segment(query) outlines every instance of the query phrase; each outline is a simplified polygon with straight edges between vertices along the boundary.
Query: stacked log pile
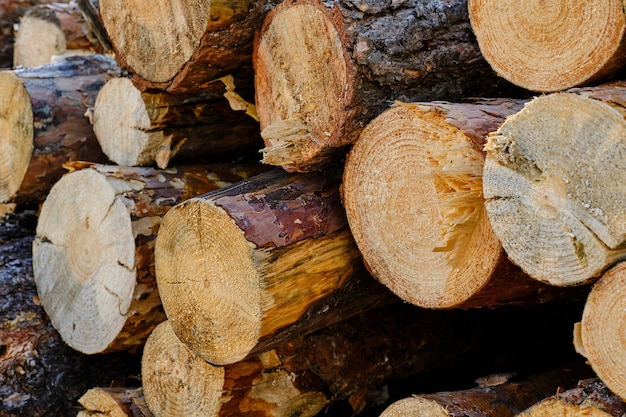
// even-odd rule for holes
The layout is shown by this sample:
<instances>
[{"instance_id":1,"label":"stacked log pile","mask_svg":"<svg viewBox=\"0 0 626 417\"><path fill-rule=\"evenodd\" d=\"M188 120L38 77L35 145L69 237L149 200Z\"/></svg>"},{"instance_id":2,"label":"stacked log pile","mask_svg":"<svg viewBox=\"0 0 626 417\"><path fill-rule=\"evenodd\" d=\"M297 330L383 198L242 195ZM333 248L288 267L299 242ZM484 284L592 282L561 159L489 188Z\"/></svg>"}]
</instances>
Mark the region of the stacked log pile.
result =
<instances>
[{"instance_id":1,"label":"stacked log pile","mask_svg":"<svg viewBox=\"0 0 626 417\"><path fill-rule=\"evenodd\" d=\"M88 0L5 8L23 7L15 24L13 67L0 71L0 196L6 229L29 212L32 226L18 238L1 238L0 255L8 254L0 324L1 415L135 416L471 416L588 415L621 415L626 407L626 372L622 331L626 269L626 163L626 82L620 81L626 24L622 1L497 3L478 0L408 0L401 2L331 0L167 1ZM50 29L41 44L30 36ZM54 379L58 391L41 388Z\"/></svg>"}]
</instances>

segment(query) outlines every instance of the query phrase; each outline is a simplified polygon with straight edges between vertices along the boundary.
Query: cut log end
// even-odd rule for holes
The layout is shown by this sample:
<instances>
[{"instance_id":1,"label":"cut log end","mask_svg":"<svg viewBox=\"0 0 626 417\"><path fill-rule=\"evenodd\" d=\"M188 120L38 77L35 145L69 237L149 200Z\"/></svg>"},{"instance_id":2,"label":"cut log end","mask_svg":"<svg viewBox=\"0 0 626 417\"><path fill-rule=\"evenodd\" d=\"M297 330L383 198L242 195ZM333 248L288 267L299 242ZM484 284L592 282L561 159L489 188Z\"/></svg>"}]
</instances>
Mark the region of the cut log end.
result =
<instances>
[{"instance_id":1,"label":"cut log end","mask_svg":"<svg viewBox=\"0 0 626 417\"><path fill-rule=\"evenodd\" d=\"M460 130L446 121L445 116L426 106L400 104L386 111L368 125L351 151L346 162L342 187L344 202L351 230L367 264L374 276L402 298L416 305L431 308L446 308L461 304L485 285L500 255L501 246L490 228L482 200L482 167L484 156Z\"/></svg>"},{"instance_id":2,"label":"cut log end","mask_svg":"<svg viewBox=\"0 0 626 417\"><path fill-rule=\"evenodd\" d=\"M505 3L496 3L485 0L469 0L468 6L471 23L483 56L497 73L514 84L532 91L558 91L583 84L610 75L626 63L622 42L626 28L622 0L581 2L574 0L518 2L510 0Z\"/></svg>"},{"instance_id":3,"label":"cut log end","mask_svg":"<svg viewBox=\"0 0 626 417\"><path fill-rule=\"evenodd\" d=\"M224 210L201 199L191 199L172 209L164 216L155 246L157 279L163 306L177 336L206 361L217 364L229 363L244 358L258 342L260 335L261 311L261 291L258 273L253 261L251 244L247 241L240 230Z\"/></svg>"},{"instance_id":4,"label":"cut log end","mask_svg":"<svg viewBox=\"0 0 626 417\"><path fill-rule=\"evenodd\" d=\"M29 166L34 147L33 140L34 136L33 113L29 95L16 75L9 72L0 72L0 203L7 203L18 191Z\"/></svg>"},{"instance_id":5,"label":"cut log end","mask_svg":"<svg viewBox=\"0 0 626 417\"><path fill-rule=\"evenodd\" d=\"M484 189L487 211L493 228L510 258L533 278L557 286L580 285L598 277L605 269L625 254L622 245L626 237L626 218L622 208L626 203L621 185L626 181L626 164L623 156L626 152L626 125L620 107L572 93L545 96L535 99L521 111L508 119L489 139L485 148L488 152L484 169Z\"/></svg>"},{"instance_id":6,"label":"cut log end","mask_svg":"<svg viewBox=\"0 0 626 417\"><path fill-rule=\"evenodd\" d=\"M117 54L125 58L132 71L148 81L162 83L171 80L191 57L198 46L212 16L210 3L203 1L175 1L161 0L155 3L127 2L123 0L101 0L99 9L102 21Z\"/></svg>"},{"instance_id":7,"label":"cut log end","mask_svg":"<svg viewBox=\"0 0 626 417\"><path fill-rule=\"evenodd\" d=\"M342 133L347 116L346 104L350 101L352 93L349 89L351 73L350 63L342 46L341 36L333 23L332 16L323 8L310 2L287 3L271 12L271 23L262 30L255 54L256 77L255 88L258 103L266 103L257 109L260 120L263 138L265 142L264 162L285 167L289 170L299 171L316 162L320 154L327 146L340 146L346 139Z\"/></svg>"},{"instance_id":8,"label":"cut log end","mask_svg":"<svg viewBox=\"0 0 626 417\"><path fill-rule=\"evenodd\" d=\"M61 28L61 24L52 9L44 6L36 6L23 16L20 22L14 45L14 66L33 67L43 65L50 63L53 56L66 52L66 38Z\"/></svg>"},{"instance_id":9,"label":"cut log end","mask_svg":"<svg viewBox=\"0 0 626 417\"><path fill-rule=\"evenodd\" d=\"M124 325L135 287L135 247L130 216L126 207L103 176L91 170L76 171L64 177L54 186L42 207L37 227L37 235L33 244L33 269L40 299L54 326L68 345L77 350L87 354L103 352L116 337Z\"/></svg>"},{"instance_id":10,"label":"cut log end","mask_svg":"<svg viewBox=\"0 0 626 417\"><path fill-rule=\"evenodd\" d=\"M120 165L134 166L152 163L156 157L163 155L163 147L168 147L166 143L159 143L148 131L151 125L150 118L140 92L128 78L115 78L110 80L100 89L94 106L93 119L93 128L102 149L110 160ZM170 154L166 161L161 161L166 167Z\"/></svg>"},{"instance_id":11,"label":"cut log end","mask_svg":"<svg viewBox=\"0 0 626 417\"><path fill-rule=\"evenodd\" d=\"M448 417L449 414L442 405L438 404L436 401L418 397L410 397L394 402L381 413L380 417L444 417Z\"/></svg>"},{"instance_id":12,"label":"cut log end","mask_svg":"<svg viewBox=\"0 0 626 417\"><path fill-rule=\"evenodd\" d=\"M224 382L224 368L209 364L195 354L183 343L178 339L168 320L157 326L148 338L145 345L142 358L142 381L145 399L151 411L157 416L167 416L212 417L218 415Z\"/></svg>"},{"instance_id":13,"label":"cut log end","mask_svg":"<svg viewBox=\"0 0 626 417\"><path fill-rule=\"evenodd\" d=\"M579 349L585 356L595 372L611 391L618 395L622 400L626 400L626 382L623 377L626 372L626 340L621 336L626 332L626 261L618 264L602 275L593 287L587 299L580 324L580 339L583 349Z\"/></svg>"}]
</instances>

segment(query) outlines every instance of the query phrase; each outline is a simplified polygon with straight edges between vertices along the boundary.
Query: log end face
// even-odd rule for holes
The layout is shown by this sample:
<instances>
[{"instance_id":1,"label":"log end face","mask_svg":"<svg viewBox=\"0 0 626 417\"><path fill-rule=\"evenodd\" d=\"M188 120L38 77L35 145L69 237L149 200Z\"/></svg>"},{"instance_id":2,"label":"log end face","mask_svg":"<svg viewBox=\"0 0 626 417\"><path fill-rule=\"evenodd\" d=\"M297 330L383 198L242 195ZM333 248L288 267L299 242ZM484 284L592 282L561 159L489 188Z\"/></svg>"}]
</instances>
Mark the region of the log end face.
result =
<instances>
[{"instance_id":1,"label":"log end face","mask_svg":"<svg viewBox=\"0 0 626 417\"><path fill-rule=\"evenodd\" d=\"M173 79L190 60L198 48L209 23L211 15L211 3L203 1L172 2L167 0L162 0L148 4L140 1L102 0L99 8L102 22L109 36L117 55L121 56L132 72L153 83L164 83Z\"/></svg>"},{"instance_id":2,"label":"log end face","mask_svg":"<svg viewBox=\"0 0 626 417\"><path fill-rule=\"evenodd\" d=\"M396 401L386 408L380 415L380 417L408 417L412 416L427 417L448 417L449 414L442 405L438 404L435 400L431 400L417 396L411 397Z\"/></svg>"},{"instance_id":3,"label":"log end face","mask_svg":"<svg viewBox=\"0 0 626 417\"><path fill-rule=\"evenodd\" d=\"M42 206L33 247L33 266L34 276L41 302L52 323L67 344L78 351L88 354L105 352L118 335L126 321L135 286L135 245L129 213L124 203L118 199L102 175L89 168L66 175L53 188Z\"/></svg>"},{"instance_id":4,"label":"log end face","mask_svg":"<svg viewBox=\"0 0 626 417\"><path fill-rule=\"evenodd\" d=\"M625 64L623 39L626 27L622 0L581 2L571 1L518 3L513 1L505 3L495 3L485 0L469 0L468 5L470 20L482 54L486 60L499 75L516 85L532 91L545 92L554 92L577 86L612 75L615 71Z\"/></svg>"},{"instance_id":5,"label":"log end face","mask_svg":"<svg viewBox=\"0 0 626 417\"><path fill-rule=\"evenodd\" d=\"M155 263L158 287L166 314L176 335L198 355L208 362L219 365L232 363L245 357L259 341L261 321L261 293L259 277L252 255L252 244L247 241L240 230L224 210L201 198L194 198L174 207L164 216L155 245Z\"/></svg>"},{"instance_id":6,"label":"log end face","mask_svg":"<svg viewBox=\"0 0 626 417\"><path fill-rule=\"evenodd\" d=\"M609 389L623 400L626 400L626 383L623 376L626 372L626 341L623 336L626 332L626 262L621 262L606 272L602 276L594 285L587 299L580 324L580 339L585 355L593 370Z\"/></svg>"},{"instance_id":7,"label":"log end face","mask_svg":"<svg viewBox=\"0 0 626 417\"><path fill-rule=\"evenodd\" d=\"M177 338L169 322L165 321L158 325L147 339L144 349L141 366L144 397L150 409L155 415L164 416L212 417L217 416L221 407L221 400L225 378L224 367L211 365L199 357Z\"/></svg>"},{"instance_id":8,"label":"log end face","mask_svg":"<svg viewBox=\"0 0 626 417\"><path fill-rule=\"evenodd\" d=\"M2 71L0 75L0 203L10 202L18 191L28 169L34 148L34 137L33 112L29 94L16 75L8 71Z\"/></svg>"},{"instance_id":9,"label":"log end face","mask_svg":"<svg viewBox=\"0 0 626 417\"><path fill-rule=\"evenodd\" d=\"M323 8L310 2L298 2L280 5L269 15L254 52L256 102L263 137L266 147L263 151L265 162L272 165L296 167L298 171L305 171L307 165L313 165L328 157L323 150L348 144L352 137L343 133L352 116L348 109L352 100L352 65L343 46L342 35L334 24L332 16Z\"/></svg>"},{"instance_id":10,"label":"log end face","mask_svg":"<svg viewBox=\"0 0 626 417\"><path fill-rule=\"evenodd\" d=\"M16 32L14 46L14 67L32 67L49 64L55 55L59 55L65 53L67 48L65 35L60 27L60 23L52 10L46 7L35 7L21 19L18 31Z\"/></svg>"},{"instance_id":11,"label":"log end face","mask_svg":"<svg viewBox=\"0 0 626 417\"><path fill-rule=\"evenodd\" d=\"M460 305L480 290L490 279L501 252L501 246L490 228L482 200L482 153L473 147L472 140L448 123L439 112L424 110L417 105L396 105L381 114L367 126L350 152L345 167L342 187L343 199L351 229L364 259L373 275L399 296L413 304L429 308L447 308Z\"/></svg>"}]
</instances>

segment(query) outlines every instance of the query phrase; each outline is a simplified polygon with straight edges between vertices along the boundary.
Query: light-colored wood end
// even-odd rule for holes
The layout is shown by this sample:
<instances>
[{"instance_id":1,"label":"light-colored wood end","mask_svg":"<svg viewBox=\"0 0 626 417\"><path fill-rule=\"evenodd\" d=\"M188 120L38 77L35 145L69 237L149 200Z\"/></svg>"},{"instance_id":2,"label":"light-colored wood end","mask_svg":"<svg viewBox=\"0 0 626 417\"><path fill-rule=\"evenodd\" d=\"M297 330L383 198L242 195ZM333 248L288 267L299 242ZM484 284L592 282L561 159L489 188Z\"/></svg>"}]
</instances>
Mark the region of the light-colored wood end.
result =
<instances>
[{"instance_id":1,"label":"light-colored wood end","mask_svg":"<svg viewBox=\"0 0 626 417\"><path fill-rule=\"evenodd\" d=\"M626 183L626 123L622 112L602 101L571 93L559 93L536 98L520 112L508 118L498 130L491 135L485 147L488 152L484 168L483 184L487 210L492 226L510 259L532 277L540 281L559 286L580 285L598 277L602 271L625 254L622 244L626 238L626 215L623 209L626 199L622 184Z\"/></svg>"},{"instance_id":2,"label":"light-colored wood end","mask_svg":"<svg viewBox=\"0 0 626 417\"><path fill-rule=\"evenodd\" d=\"M588 1L568 0L548 1L536 0L520 2L512 0L494 2L487 0L469 0L468 5L470 20L483 56L499 75L517 85L532 91L554 92L581 85L610 74L626 63L623 42L626 24L622 0L600 0Z\"/></svg>"},{"instance_id":3,"label":"light-colored wood end","mask_svg":"<svg viewBox=\"0 0 626 417\"><path fill-rule=\"evenodd\" d=\"M367 126L350 152L345 167L342 187L343 199L352 232L371 273L395 293L410 303L427 308L447 308L461 304L487 284L500 255L501 247L489 225L482 199L482 168L484 156L460 130L445 120L445 116L416 104L398 104L384 112Z\"/></svg>"},{"instance_id":4,"label":"light-colored wood end","mask_svg":"<svg viewBox=\"0 0 626 417\"><path fill-rule=\"evenodd\" d=\"M396 401L386 408L380 415L380 417L448 417L449 413L439 404L435 401L415 396Z\"/></svg>"},{"instance_id":5,"label":"light-colored wood end","mask_svg":"<svg viewBox=\"0 0 626 417\"><path fill-rule=\"evenodd\" d=\"M592 400L584 404L574 404L561 398L555 396L543 400L520 413L515 417L615 417L615 415L605 411Z\"/></svg>"},{"instance_id":6,"label":"light-colored wood end","mask_svg":"<svg viewBox=\"0 0 626 417\"><path fill-rule=\"evenodd\" d=\"M309 2L290 3L276 8L271 15L271 21L262 32L255 53L255 85L258 115L266 148L262 150L264 163L289 167L314 163L325 147L339 145L343 138L342 129L346 116L345 104L350 100L350 68L342 46L341 37L334 24L331 16L324 8Z\"/></svg>"},{"instance_id":7,"label":"light-colored wood end","mask_svg":"<svg viewBox=\"0 0 626 417\"><path fill-rule=\"evenodd\" d=\"M89 415L100 415L110 417L128 417L129 415L121 401L121 395L124 390L114 390L99 388L91 388L76 401L85 408Z\"/></svg>"},{"instance_id":8,"label":"light-colored wood end","mask_svg":"<svg viewBox=\"0 0 626 417\"><path fill-rule=\"evenodd\" d=\"M149 3L134 1L130 2L123 0L101 0L99 7L102 22L118 55L122 56L135 73L151 82L166 82L172 79L180 69L192 56L199 45L211 18L211 2L201 1L160 0Z\"/></svg>"},{"instance_id":9,"label":"light-colored wood end","mask_svg":"<svg viewBox=\"0 0 626 417\"><path fill-rule=\"evenodd\" d=\"M142 356L142 382L145 399L150 409L155 416L164 417L212 417L218 415L221 404L221 400L225 379L223 367L211 365L200 358L178 339L168 320L158 325L147 339Z\"/></svg>"},{"instance_id":10,"label":"light-colored wood end","mask_svg":"<svg viewBox=\"0 0 626 417\"><path fill-rule=\"evenodd\" d=\"M36 7L37 13L27 13L20 21L19 28L15 34L14 53L14 66L32 67L49 64L54 56L62 54L66 52L66 39L59 22L54 13L51 9L44 7Z\"/></svg>"},{"instance_id":11,"label":"light-colored wood end","mask_svg":"<svg viewBox=\"0 0 626 417\"><path fill-rule=\"evenodd\" d=\"M30 96L16 75L8 71L2 71L0 75L0 203L10 202L11 198L18 192L30 163L34 147L33 141L34 137L33 114Z\"/></svg>"},{"instance_id":12,"label":"light-colored wood end","mask_svg":"<svg viewBox=\"0 0 626 417\"><path fill-rule=\"evenodd\" d=\"M103 352L116 337L124 325L135 287L135 245L129 212L123 201L115 196L115 192L103 175L88 169L69 173L55 184L42 206L33 247L33 270L40 300L52 323L67 344L78 351L89 354Z\"/></svg>"},{"instance_id":13,"label":"light-colored wood end","mask_svg":"<svg viewBox=\"0 0 626 417\"><path fill-rule=\"evenodd\" d=\"M626 400L626 381L623 376L626 372L626 340L623 336L626 332L626 262L622 262L607 271L594 285L586 301L580 326L581 340L584 347L585 356L595 372L611 391L619 396L622 400Z\"/></svg>"},{"instance_id":14,"label":"light-colored wood end","mask_svg":"<svg viewBox=\"0 0 626 417\"><path fill-rule=\"evenodd\" d=\"M241 231L224 210L199 197L185 201L168 211L164 217L157 238L155 248L155 262L157 281L162 302L170 323L177 336L199 356L213 364L223 364L232 363L245 357L258 342L260 336L261 316L261 289L259 275L254 261L251 243L246 240Z\"/></svg>"}]
</instances>

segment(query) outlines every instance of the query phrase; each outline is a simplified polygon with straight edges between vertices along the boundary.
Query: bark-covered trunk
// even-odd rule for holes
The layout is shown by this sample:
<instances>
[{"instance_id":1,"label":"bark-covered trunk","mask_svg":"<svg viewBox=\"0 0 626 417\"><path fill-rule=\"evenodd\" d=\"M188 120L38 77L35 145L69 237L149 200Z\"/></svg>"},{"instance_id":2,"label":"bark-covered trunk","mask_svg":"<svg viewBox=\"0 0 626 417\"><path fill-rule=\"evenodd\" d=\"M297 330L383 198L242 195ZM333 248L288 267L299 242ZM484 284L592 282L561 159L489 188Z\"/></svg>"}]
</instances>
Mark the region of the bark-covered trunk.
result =
<instances>
[{"instance_id":1,"label":"bark-covered trunk","mask_svg":"<svg viewBox=\"0 0 626 417\"><path fill-rule=\"evenodd\" d=\"M230 364L253 353L269 349L285 338L311 331L371 308L397 299L365 271L359 251L351 235L339 197L339 178L315 174L287 174L278 167L268 172L175 206L164 217L156 243L155 264L159 289L166 314L177 335L199 356L214 364Z\"/></svg>"},{"instance_id":2,"label":"bark-covered trunk","mask_svg":"<svg viewBox=\"0 0 626 417\"><path fill-rule=\"evenodd\" d=\"M514 90L508 83L496 76L481 55L469 23L466 0L442 1L409 1L401 3L377 1L357 2L340 0L320 1L285 1L269 13L255 45L254 55L256 104L265 143L264 158L265 163L282 166L290 171L308 171L344 153L337 149L354 142L366 124L396 100L411 101L447 100L455 101L467 96L482 97L501 96Z\"/></svg>"},{"instance_id":3,"label":"bark-covered trunk","mask_svg":"<svg viewBox=\"0 0 626 417\"><path fill-rule=\"evenodd\" d=\"M552 285L563 286L579 285L593 281L605 270L626 256L626 196L623 185L626 181L626 112L622 104L626 97L626 84L620 82L599 87L569 90L565 92L541 96L531 101L521 111L510 117L489 137L485 147L487 154L483 174L483 186L486 209L493 229L511 260L532 277Z\"/></svg>"},{"instance_id":4,"label":"bark-covered trunk","mask_svg":"<svg viewBox=\"0 0 626 417\"><path fill-rule=\"evenodd\" d=\"M0 202L41 203L52 186L66 171L62 164L73 161L107 162L107 157L102 152L86 113L95 102L99 89L110 79L119 75L119 66L110 58L103 55L69 57L48 65L27 69L20 69L0 73L0 108L6 116L7 122L0 125L4 134L0 138L3 149L2 156L3 163L0 169Z\"/></svg>"},{"instance_id":5,"label":"bark-covered trunk","mask_svg":"<svg viewBox=\"0 0 626 417\"><path fill-rule=\"evenodd\" d=\"M93 166L67 174L56 183L42 206L33 247L34 272L40 299L53 324L67 343L76 350L89 354L122 350L135 350L141 347L151 330L165 318L156 286L154 271L154 242L163 215L174 205L184 200L241 180L249 176L245 166L218 166L213 168L207 165L180 167L164 170L103 165Z\"/></svg>"}]
</instances>

